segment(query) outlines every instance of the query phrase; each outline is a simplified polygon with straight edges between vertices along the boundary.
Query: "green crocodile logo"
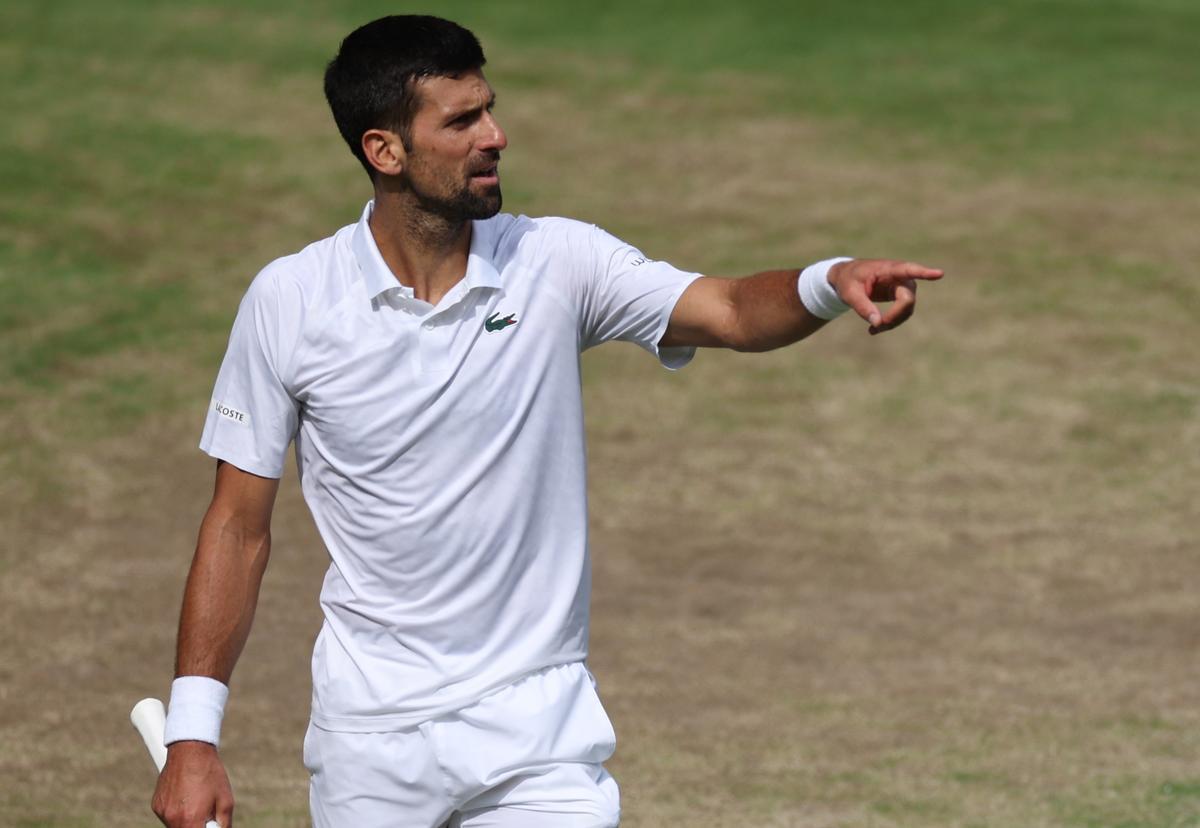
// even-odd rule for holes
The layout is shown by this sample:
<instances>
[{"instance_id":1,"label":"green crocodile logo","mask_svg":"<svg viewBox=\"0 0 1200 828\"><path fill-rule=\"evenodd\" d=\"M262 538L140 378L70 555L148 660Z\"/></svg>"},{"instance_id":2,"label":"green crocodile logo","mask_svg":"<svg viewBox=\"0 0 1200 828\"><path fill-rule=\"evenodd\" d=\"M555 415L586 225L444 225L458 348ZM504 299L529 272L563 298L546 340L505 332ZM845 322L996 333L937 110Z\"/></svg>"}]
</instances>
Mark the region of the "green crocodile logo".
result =
<instances>
[{"instance_id":1,"label":"green crocodile logo","mask_svg":"<svg viewBox=\"0 0 1200 828\"><path fill-rule=\"evenodd\" d=\"M485 320L485 329L489 332L494 332L502 330L509 326L517 324L518 320L515 318L515 314L509 314L508 316L501 318L499 313L495 313Z\"/></svg>"}]
</instances>

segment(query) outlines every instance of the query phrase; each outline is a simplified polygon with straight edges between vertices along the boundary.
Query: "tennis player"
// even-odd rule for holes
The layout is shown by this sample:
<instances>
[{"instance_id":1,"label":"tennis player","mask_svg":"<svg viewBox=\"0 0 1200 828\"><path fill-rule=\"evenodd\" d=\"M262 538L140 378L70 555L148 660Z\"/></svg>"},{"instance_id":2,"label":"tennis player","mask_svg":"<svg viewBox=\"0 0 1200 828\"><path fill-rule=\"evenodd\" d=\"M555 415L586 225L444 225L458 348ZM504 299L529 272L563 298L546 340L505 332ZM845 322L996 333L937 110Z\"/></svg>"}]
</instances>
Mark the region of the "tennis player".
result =
<instances>
[{"instance_id":1,"label":"tennis player","mask_svg":"<svg viewBox=\"0 0 1200 828\"><path fill-rule=\"evenodd\" d=\"M725 280L679 270L585 222L501 214L501 156L507 145L477 38L453 22L425 16L391 16L351 32L326 70L325 91L339 130L370 178L374 192L357 221L260 271L241 302L205 423L200 447L217 460L215 492L203 522L184 596L166 737L169 757L155 793L154 810L171 828L193 828L211 817L230 827L234 798L217 750L229 679L248 634L269 552L272 510L288 447L294 444L302 490L332 560L320 596L325 619L313 651L311 720L304 746L313 823L320 828L600 828L619 824L619 789L603 765L615 748L614 734L588 670L589 571L580 353L612 339L636 343L673 371L690 362L697 346L762 351L798 342L850 308L877 334L892 329L913 314L918 280L938 279L942 271L899 261L830 259L805 267Z\"/></svg>"}]
</instances>

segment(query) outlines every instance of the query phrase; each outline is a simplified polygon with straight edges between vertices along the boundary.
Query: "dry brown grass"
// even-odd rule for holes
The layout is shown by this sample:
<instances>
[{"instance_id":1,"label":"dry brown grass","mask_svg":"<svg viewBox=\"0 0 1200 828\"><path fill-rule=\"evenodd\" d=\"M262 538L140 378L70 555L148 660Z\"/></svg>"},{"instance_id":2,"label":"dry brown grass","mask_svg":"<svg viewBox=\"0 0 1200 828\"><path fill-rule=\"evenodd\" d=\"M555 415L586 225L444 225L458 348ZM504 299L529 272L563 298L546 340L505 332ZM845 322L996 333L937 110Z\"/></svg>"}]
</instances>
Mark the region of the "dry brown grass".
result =
<instances>
[{"instance_id":1,"label":"dry brown grass","mask_svg":"<svg viewBox=\"0 0 1200 828\"><path fill-rule=\"evenodd\" d=\"M922 310L908 328L874 339L848 319L803 346L759 357L704 352L683 374L669 377L632 348L612 345L586 357L595 581L592 665L621 740L612 768L622 784L627 826L1016 826L1193 824L1195 800L1163 793L1163 783L1195 783L1200 734L1194 498L1200 465L1194 337L1195 282L1181 278L1200 256L1196 204L1145 193L987 175L931 160L899 164L831 146L819 125L753 112L753 102L681 100L653 87L584 102L547 89L502 97L513 147L506 165L518 210L586 216L632 239L655 238L649 253L698 269L728 273L808 260L842 250L918 258L947 267L949 280L922 293ZM211 464L193 449L212 367L172 356L148 370L185 375L183 401L125 435L62 439L55 399L25 399L11 420L65 481L48 512L28 498L6 516L6 541L22 551L0 582L0 716L4 819L15 825L147 824L152 774L124 718L135 698L166 691L181 580L211 480ZM308 698L307 652L318 623L316 596L325 560L289 472L276 517L275 548L254 633L237 674L223 751L236 781L242 826L304 824L306 779L298 757ZM250 197L229 217L249 234L210 254L232 266L310 229L359 198L342 195L307 213L305 198L356 173L343 161L313 161L319 105L287 94L300 135L287 164L306 165L304 184L243 180ZM250 276L231 268L214 278L214 306ZM226 78L209 91L212 106L247 107L219 96L239 86ZM89 365L96 378L121 372L119 359ZM204 229L181 236L185 249L202 249ZM161 241L167 226L143 230Z\"/></svg>"}]
</instances>

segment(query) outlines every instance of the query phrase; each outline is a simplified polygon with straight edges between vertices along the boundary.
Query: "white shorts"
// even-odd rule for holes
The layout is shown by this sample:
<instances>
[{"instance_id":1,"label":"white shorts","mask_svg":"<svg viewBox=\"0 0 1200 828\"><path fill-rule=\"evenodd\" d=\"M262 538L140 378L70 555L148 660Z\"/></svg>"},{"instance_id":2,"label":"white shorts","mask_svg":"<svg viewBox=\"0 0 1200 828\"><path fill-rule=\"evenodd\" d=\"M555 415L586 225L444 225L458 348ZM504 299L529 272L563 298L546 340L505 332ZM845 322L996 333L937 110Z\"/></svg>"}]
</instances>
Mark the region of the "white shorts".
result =
<instances>
[{"instance_id":1,"label":"white shorts","mask_svg":"<svg viewBox=\"0 0 1200 828\"><path fill-rule=\"evenodd\" d=\"M332 732L310 724L304 743L304 762L310 773L310 804L314 828L579 828L611 828L619 824L619 796L616 783L602 765L615 750L615 735L586 667L580 662L540 670L482 698L473 705L405 730L374 733Z\"/></svg>"}]
</instances>

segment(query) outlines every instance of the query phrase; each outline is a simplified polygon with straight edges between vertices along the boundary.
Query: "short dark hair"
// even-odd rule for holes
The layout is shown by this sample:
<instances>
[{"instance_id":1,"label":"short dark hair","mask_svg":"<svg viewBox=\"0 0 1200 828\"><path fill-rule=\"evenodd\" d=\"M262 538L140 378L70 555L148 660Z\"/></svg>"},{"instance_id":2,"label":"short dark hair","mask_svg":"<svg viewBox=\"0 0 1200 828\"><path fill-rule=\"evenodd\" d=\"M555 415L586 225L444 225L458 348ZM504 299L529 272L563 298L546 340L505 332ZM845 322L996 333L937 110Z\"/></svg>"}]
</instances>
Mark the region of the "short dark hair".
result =
<instances>
[{"instance_id":1,"label":"short dark hair","mask_svg":"<svg viewBox=\"0 0 1200 828\"><path fill-rule=\"evenodd\" d=\"M427 15L394 15L377 19L358 28L344 39L337 54L327 67L324 78L324 91L338 129L353 153L373 180L376 172L367 160L361 146L362 135L369 129L386 129L398 132L407 150L411 148L411 125L418 103L416 82L425 77L455 77L484 65L486 61L480 43L473 33L454 22Z\"/></svg>"}]
</instances>

